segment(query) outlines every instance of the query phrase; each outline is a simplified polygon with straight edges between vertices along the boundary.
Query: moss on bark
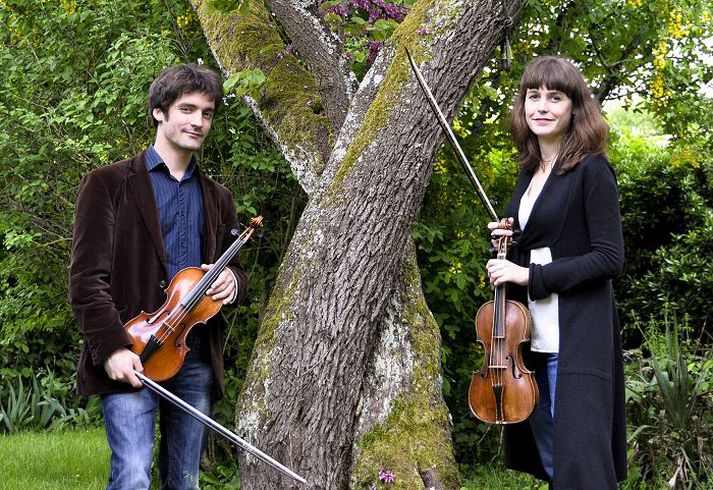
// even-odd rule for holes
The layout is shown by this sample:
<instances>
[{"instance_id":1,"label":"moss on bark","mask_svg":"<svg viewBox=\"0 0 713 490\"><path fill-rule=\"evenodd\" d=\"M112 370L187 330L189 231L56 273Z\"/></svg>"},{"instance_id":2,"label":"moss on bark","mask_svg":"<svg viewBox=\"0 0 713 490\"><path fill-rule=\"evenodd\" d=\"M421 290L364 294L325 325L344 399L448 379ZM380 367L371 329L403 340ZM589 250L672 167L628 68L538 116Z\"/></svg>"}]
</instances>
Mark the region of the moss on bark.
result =
<instances>
[{"instance_id":1,"label":"moss on bark","mask_svg":"<svg viewBox=\"0 0 713 490\"><path fill-rule=\"evenodd\" d=\"M251 2L249 9L226 12L212 8L206 0L190 0L198 15L206 37L215 56L225 71L233 73L249 68L259 68L265 73L267 80L262 89L260 98L256 103L264 118L273 128L281 143L291 148L299 147L305 152L321 157L315 159L317 168L313 169L318 175L322 171L331 146L333 128L323 109L323 105L312 75L302 67L296 57L285 52L285 44L277 27L262 2Z\"/></svg>"},{"instance_id":2,"label":"moss on bark","mask_svg":"<svg viewBox=\"0 0 713 490\"><path fill-rule=\"evenodd\" d=\"M360 441L360 454L352 476L352 488L369 488L373 482L379 488L378 471L382 469L392 471L396 480L387 487L394 489L412 489L424 486L420 472L434 469L445 488L459 488L459 476L453 453L449 428L449 413L443 400L433 395L440 391L440 337L439 328L430 312L423 296L417 293L421 287L419 271L414 257L410 257L404 265L408 294L401 321L411 327L409 337L414 355L412 380L410 389L401 394L394 402L386 421L365 434Z\"/></svg>"},{"instance_id":3,"label":"moss on bark","mask_svg":"<svg viewBox=\"0 0 713 490\"><path fill-rule=\"evenodd\" d=\"M428 15L439 14L431 11L435 4L436 0L428 0L415 3L409 14L399 26L390 39L390 48L395 50L392 62L386 73L373 102L368 109L358 133L350 144L345 156L330 186L330 193L335 194L358 159L370 144L378 137L380 130L384 127L391 116L394 108L401 99L401 94L411 74L409 63L404 48L408 48L415 62L422 63L429 58L427 47L432 37L430 31L424 29ZM438 12L446 8L450 2L442 2L437 8Z\"/></svg>"}]
</instances>

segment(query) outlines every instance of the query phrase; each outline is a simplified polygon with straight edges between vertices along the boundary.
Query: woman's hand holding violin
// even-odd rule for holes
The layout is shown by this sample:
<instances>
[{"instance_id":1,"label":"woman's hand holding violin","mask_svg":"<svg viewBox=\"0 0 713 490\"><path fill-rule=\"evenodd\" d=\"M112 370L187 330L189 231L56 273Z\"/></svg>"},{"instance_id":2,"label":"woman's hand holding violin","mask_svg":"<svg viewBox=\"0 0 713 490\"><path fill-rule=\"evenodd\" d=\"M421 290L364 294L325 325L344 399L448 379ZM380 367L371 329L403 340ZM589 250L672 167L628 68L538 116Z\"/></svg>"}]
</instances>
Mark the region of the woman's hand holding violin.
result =
<instances>
[{"instance_id":1,"label":"woman's hand holding violin","mask_svg":"<svg viewBox=\"0 0 713 490\"><path fill-rule=\"evenodd\" d=\"M511 282L520 285L527 285L529 280L529 269L517 265L507 260L495 259L491 259L486 263L486 267L491 284L497 287L507 282ZM487 224L493 239L493 245L497 247L499 238L505 236L512 236L512 226L514 222L514 218L508 218L507 223L510 227L510 229L503 228L500 222L491 222Z\"/></svg>"}]
</instances>

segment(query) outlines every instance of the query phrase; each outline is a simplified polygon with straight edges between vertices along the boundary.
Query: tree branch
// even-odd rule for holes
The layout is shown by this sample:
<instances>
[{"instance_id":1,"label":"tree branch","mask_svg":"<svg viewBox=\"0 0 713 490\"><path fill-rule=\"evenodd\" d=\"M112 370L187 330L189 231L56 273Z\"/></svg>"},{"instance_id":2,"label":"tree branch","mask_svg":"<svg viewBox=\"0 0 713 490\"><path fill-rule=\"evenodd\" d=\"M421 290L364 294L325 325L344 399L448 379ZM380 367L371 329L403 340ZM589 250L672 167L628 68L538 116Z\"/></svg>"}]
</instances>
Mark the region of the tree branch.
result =
<instances>
[{"instance_id":1,"label":"tree branch","mask_svg":"<svg viewBox=\"0 0 713 490\"><path fill-rule=\"evenodd\" d=\"M334 128L340 128L344 120L357 83L355 77L348 64L341 41L331 32L327 30L315 15L303 6L304 2L297 0L265 0L269 7L277 16L289 37L296 47L300 55L306 59L321 95L326 113Z\"/></svg>"},{"instance_id":2,"label":"tree branch","mask_svg":"<svg viewBox=\"0 0 713 490\"><path fill-rule=\"evenodd\" d=\"M312 75L302 67L294 56L285 53L285 46L277 26L262 2L252 1L247 12L236 10L228 13L211 10L207 0L190 0L197 13L207 39L216 59L225 73L236 73L247 68L260 68L268 78L257 101L249 97L245 99L290 164L293 172L307 194L311 193L318 177L321 173L330 152L333 127L329 119L322 110L322 100Z\"/></svg>"}]
</instances>

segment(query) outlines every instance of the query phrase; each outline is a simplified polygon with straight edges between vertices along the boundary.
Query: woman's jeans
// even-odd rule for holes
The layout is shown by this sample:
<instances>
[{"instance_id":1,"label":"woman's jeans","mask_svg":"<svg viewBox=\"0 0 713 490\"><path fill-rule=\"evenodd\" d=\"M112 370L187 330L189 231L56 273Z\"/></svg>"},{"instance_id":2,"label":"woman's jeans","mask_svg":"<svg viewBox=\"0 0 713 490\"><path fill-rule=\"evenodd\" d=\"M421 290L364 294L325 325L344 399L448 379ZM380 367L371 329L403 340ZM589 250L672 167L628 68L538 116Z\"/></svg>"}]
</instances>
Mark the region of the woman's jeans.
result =
<instances>
[{"instance_id":1,"label":"woman's jeans","mask_svg":"<svg viewBox=\"0 0 713 490\"><path fill-rule=\"evenodd\" d=\"M102 404L105 421L107 440L111 450L110 473L107 489L149 489L151 477L156 412L159 411L159 427L161 435L158 464L161 489L182 490L199 488L199 466L207 429L199 422L156 395L145 387L137 392L112 394L102 396ZM198 353L200 349L194 348L186 357L183 367L174 377L161 385L205 414L210 413L210 400L213 380L211 366L200 359Z\"/></svg>"},{"instance_id":2,"label":"woman's jeans","mask_svg":"<svg viewBox=\"0 0 713 490\"><path fill-rule=\"evenodd\" d=\"M557 375L558 354L532 352L532 361L528 366L534 370L539 392L539 403L529 420L543 466L551 481L553 477L553 456L554 426L553 420L554 416L556 379Z\"/></svg>"}]
</instances>

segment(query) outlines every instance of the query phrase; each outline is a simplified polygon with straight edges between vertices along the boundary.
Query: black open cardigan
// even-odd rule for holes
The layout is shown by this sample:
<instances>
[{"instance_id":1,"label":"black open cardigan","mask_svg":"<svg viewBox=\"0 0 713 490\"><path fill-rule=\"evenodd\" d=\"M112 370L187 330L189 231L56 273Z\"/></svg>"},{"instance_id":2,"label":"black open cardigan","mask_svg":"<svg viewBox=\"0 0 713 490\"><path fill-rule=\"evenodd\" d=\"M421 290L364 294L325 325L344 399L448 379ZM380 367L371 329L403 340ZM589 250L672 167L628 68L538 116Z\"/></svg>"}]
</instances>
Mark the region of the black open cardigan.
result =
<instances>
[{"instance_id":1,"label":"black open cardigan","mask_svg":"<svg viewBox=\"0 0 713 490\"><path fill-rule=\"evenodd\" d=\"M508 297L527 304L527 293L534 301L555 293L559 295L560 344L556 391L554 431L554 489L559 490L603 490L616 488L616 482L626 478L626 429L623 366L619 327L611 280L622 271L624 261L623 244L617 187L613 170L604 156L589 156L568 172L557 176L557 166L548 178L534 206L526 227L519 236L508 257L513 262L529 268L529 291L524 287L508 284ZM507 467L530 473L541 479L547 479L528 422L505 427L505 457ZM514 217L516 230L519 202L534 175L524 169L520 174L514 193L504 215ZM545 265L529 264L530 249L550 247L553 261Z\"/></svg>"}]
</instances>

